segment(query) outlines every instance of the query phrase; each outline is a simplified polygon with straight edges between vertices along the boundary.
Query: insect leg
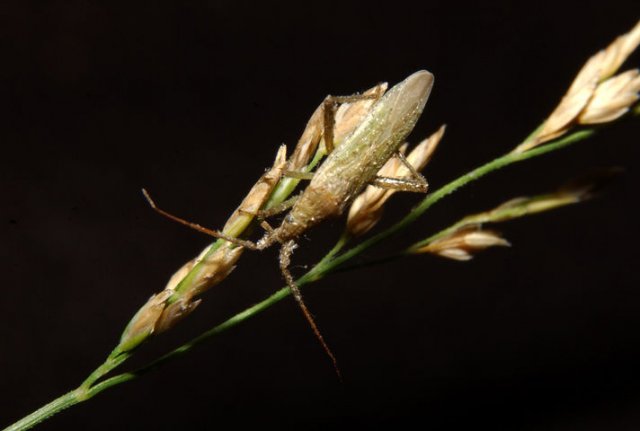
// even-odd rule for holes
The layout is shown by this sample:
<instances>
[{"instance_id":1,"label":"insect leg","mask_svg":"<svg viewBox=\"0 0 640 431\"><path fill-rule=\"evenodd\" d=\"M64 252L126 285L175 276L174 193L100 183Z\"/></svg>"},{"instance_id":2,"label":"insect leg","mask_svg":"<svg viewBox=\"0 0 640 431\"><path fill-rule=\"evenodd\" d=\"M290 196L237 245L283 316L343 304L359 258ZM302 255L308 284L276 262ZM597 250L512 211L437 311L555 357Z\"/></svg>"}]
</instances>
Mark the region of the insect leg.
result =
<instances>
[{"instance_id":1,"label":"insect leg","mask_svg":"<svg viewBox=\"0 0 640 431\"><path fill-rule=\"evenodd\" d=\"M422 182L411 178L397 178L391 177L377 176L369 182L372 185L379 188L398 191L422 193L426 193L428 189L428 184L426 181Z\"/></svg>"},{"instance_id":2,"label":"insect leg","mask_svg":"<svg viewBox=\"0 0 640 431\"><path fill-rule=\"evenodd\" d=\"M282 213L290 209L295 203L300 195L295 195L272 207L267 209L259 210L256 215L257 217L262 219L274 216Z\"/></svg>"},{"instance_id":3,"label":"insect leg","mask_svg":"<svg viewBox=\"0 0 640 431\"><path fill-rule=\"evenodd\" d=\"M290 264L293 251L297 246L293 240L289 240L281 246L279 259L281 272L295 299L319 342L330 359L337 375L341 380L341 374L335 356L324 339L312 315L303 300L301 292L288 268Z\"/></svg>"},{"instance_id":4,"label":"insect leg","mask_svg":"<svg viewBox=\"0 0 640 431\"><path fill-rule=\"evenodd\" d=\"M142 189L143 194L153 210L166 217L176 222L213 237L225 240L252 250L256 250L260 249L254 242L229 236L219 231L212 230L204 227L196 223L191 222L174 215L158 207L145 189Z\"/></svg>"},{"instance_id":5,"label":"insect leg","mask_svg":"<svg viewBox=\"0 0 640 431\"><path fill-rule=\"evenodd\" d=\"M313 179L314 174L313 172L293 171L285 171L283 176L302 180L309 180Z\"/></svg>"},{"instance_id":6,"label":"insect leg","mask_svg":"<svg viewBox=\"0 0 640 431\"><path fill-rule=\"evenodd\" d=\"M402 152L398 151L395 155L403 164L409 171L411 174L413 178L426 184L427 182L423 175L416 170L412 164L408 161L406 157Z\"/></svg>"},{"instance_id":7,"label":"insect leg","mask_svg":"<svg viewBox=\"0 0 640 431\"><path fill-rule=\"evenodd\" d=\"M272 207L265 209L258 210L257 212L253 212L240 209L238 211L243 214L260 219L265 219L282 213L292 208L300 195L295 195Z\"/></svg>"},{"instance_id":8,"label":"insect leg","mask_svg":"<svg viewBox=\"0 0 640 431\"><path fill-rule=\"evenodd\" d=\"M361 95L341 96L332 96L330 95L326 97L323 103L323 133L327 154L329 154L333 151L334 145L334 133L336 112L339 105L345 103L351 103L363 100L377 99L381 96L378 94L359 94Z\"/></svg>"},{"instance_id":9,"label":"insect leg","mask_svg":"<svg viewBox=\"0 0 640 431\"><path fill-rule=\"evenodd\" d=\"M273 236L274 234L274 229L266 220L262 220L264 221L261 221L260 225L265 231L267 236Z\"/></svg>"},{"instance_id":10,"label":"insect leg","mask_svg":"<svg viewBox=\"0 0 640 431\"><path fill-rule=\"evenodd\" d=\"M428 189L428 183L424 176L417 171L406 158L403 153L397 152L395 155L411 174L408 178L399 178L376 176L371 182L372 185L382 188L400 191L404 191L422 193L426 193Z\"/></svg>"}]
</instances>

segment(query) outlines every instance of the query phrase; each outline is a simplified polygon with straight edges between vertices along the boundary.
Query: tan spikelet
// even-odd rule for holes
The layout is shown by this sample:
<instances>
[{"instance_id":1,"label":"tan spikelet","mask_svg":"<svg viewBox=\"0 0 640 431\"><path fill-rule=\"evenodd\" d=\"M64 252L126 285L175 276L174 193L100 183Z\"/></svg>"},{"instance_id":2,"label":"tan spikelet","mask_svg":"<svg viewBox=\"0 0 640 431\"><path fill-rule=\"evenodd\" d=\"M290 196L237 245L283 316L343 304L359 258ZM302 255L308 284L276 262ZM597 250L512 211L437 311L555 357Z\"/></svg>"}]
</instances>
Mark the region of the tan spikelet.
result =
<instances>
[{"instance_id":1,"label":"tan spikelet","mask_svg":"<svg viewBox=\"0 0 640 431\"><path fill-rule=\"evenodd\" d=\"M286 165L286 145L281 145L277 153L273 166L264 174L260 178L252 188L239 206L230 217L225 224L223 231L224 233L232 236L236 236L244 230L253 219L255 214L259 211L271 194L273 190L282 176Z\"/></svg>"},{"instance_id":2,"label":"tan spikelet","mask_svg":"<svg viewBox=\"0 0 640 431\"><path fill-rule=\"evenodd\" d=\"M502 222L554 209L583 201L593 196L593 192L620 173L618 169L604 169L593 172L586 176L575 179L565 184L556 191L548 194L526 197L520 197L512 199L490 210L466 216L450 227L432 237L416 243L407 249L409 253L432 253L448 258L462 261L471 259L475 253L489 247L510 245L499 234L493 231L482 229L486 224Z\"/></svg>"},{"instance_id":3,"label":"tan spikelet","mask_svg":"<svg viewBox=\"0 0 640 431\"><path fill-rule=\"evenodd\" d=\"M631 94L638 91L637 84L633 77L634 71L628 71L616 76L612 77L628 57L640 45L640 20L630 32L620 36L605 49L598 52L589 59L579 72L566 94L535 136L514 149L513 153L522 153L565 134L575 124L593 124L613 121L625 113L638 99Z\"/></svg>"},{"instance_id":4,"label":"tan spikelet","mask_svg":"<svg viewBox=\"0 0 640 431\"><path fill-rule=\"evenodd\" d=\"M599 124L613 121L628 112L629 108L638 101L640 88L640 77L637 69L633 69L610 78L599 85L590 101L578 118L579 124Z\"/></svg>"},{"instance_id":5,"label":"tan spikelet","mask_svg":"<svg viewBox=\"0 0 640 431\"><path fill-rule=\"evenodd\" d=\"M165 290L157 294L152 295L150 299L141 307L131 320L122 334L118 348L122 351L130 351L134 349L145 340L156 332L156 326L166 306L166 302L173 293L169 290Z\"/></svg>"},{"instance_id":6,"label":"tan spikelet","mask_svg":"<svg viewBox=\"0 0 640 431\"><path fill-rule=\"evenodd\" d=\"M481 230L475 227L469 227L456 231L449 235L440 238L423 247L415 250L416 253L426 253L435 254L447 258L462 261L470 260L476 252L492 247L499 246L510 246L509 242L502 238L499 233L489 230Z\"/></svg>"}]
</instances>

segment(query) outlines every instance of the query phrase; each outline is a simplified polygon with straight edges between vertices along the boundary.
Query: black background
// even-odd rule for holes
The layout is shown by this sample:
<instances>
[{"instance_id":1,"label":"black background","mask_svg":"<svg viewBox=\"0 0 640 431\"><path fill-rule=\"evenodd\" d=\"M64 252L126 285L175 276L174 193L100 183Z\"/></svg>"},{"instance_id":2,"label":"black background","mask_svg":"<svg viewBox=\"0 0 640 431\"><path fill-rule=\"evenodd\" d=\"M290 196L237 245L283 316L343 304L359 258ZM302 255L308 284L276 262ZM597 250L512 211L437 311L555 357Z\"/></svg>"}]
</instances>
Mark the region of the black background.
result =
<instances>
[{"instance_id":1,"label":"black background","mask_svg":"<svg viewBox=\"0 0 640 431\"><path fill-rule=\"evenodd\" d=\"M219 228L253 182L271 162L279 143L294 144L309 115L326 94L350 94L384 80L395 83L422 67L435 73L436 83L425 113L411 138L414 142L447 122L447 135L426 173L433 189L513 147L551 111L586 58L632 27L640 15L637 1L546 3L476 5L434 1L406 4L300 2L292 5L227 2L136 2L124 7L77 1L53 3L28 1L2 6L0 103L3 107L0 131L0 257L2 275L0 307L0 419L3 426L79 384L113 347L130 316L182 263L197 254L209 239L155 215L143 201L139 188L148 187L164 207L208 226ZM40 429L211 429L255 426L304 429L405 427L417 421L419 428L452 429L486 426L512 430L636 429L640 428L640 295L637 270L638 216L638 120L626 119L579 145L496 173L441 202L416 225L386 245L388 251L424 237L467 213L489 208L511 197L550 191L565 180L599 166L624 166L627 173L597 200L499 226L514 246L510 249L489 250L467 264L422 256L364 270L336 274L305 291L307 300L340 363L346 381L341 385L294 303L289 299L145 378L108 391L47 421ZM206 295L201 307L175 330L146 345L131 367L162 353L261 299L282 285L273 249L262 253L245 253L235 274ZM294 259L295 273L319 258L343 228L340 220L308 233ZM389 206L387 225L417 201L415 196L397 196Z\"/></svg>"}]
</instances>

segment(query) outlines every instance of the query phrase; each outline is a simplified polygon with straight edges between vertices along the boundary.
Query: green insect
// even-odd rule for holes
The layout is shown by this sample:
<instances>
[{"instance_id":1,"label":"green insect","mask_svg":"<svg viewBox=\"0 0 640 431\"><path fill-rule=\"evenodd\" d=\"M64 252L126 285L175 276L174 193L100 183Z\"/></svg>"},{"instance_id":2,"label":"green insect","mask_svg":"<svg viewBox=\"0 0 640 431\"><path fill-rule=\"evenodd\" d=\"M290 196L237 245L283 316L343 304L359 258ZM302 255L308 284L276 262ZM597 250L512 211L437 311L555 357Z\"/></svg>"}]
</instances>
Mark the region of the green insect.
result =
<instances>
[{"instance_id":1,"label":"green insect","mask_svg":"<svg viewBox=\"0 0 640 431\"><path fill-rule=\"evenodd\" d=\"M426 193L428 186L427 182L406 160L398 150L414 127L423 110L432 88L434 79L430 72L421 69L393 87L378 99L355 129L337 146L333 148L333 123L331 103L356 100L358 96L325 99L324 135L326 148L330 153L315 173L299 173L297 177L310 178L310 182L297 198L288 201L289 205L281 210L290 209L279 227L273 228L263 222L266 232L257 242L231 237L219 231L211 230L179 218L157 207L145 191L145 195L152 207L163 215L214 237L226 240L252 250L263 250L275 244L280 244L280 269L294 297L323 347L333 362L335 369L339 373L335 357L324 340L311 314L305 304L300 291L288 269L292 253L296 246L295 240L309 229L326 219L340 216L354 199L370 184L380 187L406 191ZM393 178L376 176L378 172L391 157L399 157L411 173L411 178Z\"/></svg>"}]
</instances>

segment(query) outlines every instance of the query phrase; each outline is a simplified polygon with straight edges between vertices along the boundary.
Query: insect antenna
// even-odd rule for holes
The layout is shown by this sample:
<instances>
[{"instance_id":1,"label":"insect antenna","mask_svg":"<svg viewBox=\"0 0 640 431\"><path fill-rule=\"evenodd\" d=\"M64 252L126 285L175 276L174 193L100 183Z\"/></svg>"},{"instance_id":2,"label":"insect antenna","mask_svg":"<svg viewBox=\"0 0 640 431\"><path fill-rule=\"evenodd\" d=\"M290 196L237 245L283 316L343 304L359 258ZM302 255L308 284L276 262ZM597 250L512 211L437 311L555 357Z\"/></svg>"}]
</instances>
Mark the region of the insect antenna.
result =
<instances>
[{"instance_id":1,"label":"insect antenna","mask_svg":"<svg viewBox=\"0 0 640 431\"><path fill-rule=\"evenodd\" d=\"M258 250L259 248L254 242L229 236L221 232L206 228L196 223L188 221L172 214L158 207L152 199L146 189L143 188L142 191L144 196L153 210L175 222L179 223L193 229L210 236L228 241L234 243L252 250Z\"/></svg>"}]
</instances>

